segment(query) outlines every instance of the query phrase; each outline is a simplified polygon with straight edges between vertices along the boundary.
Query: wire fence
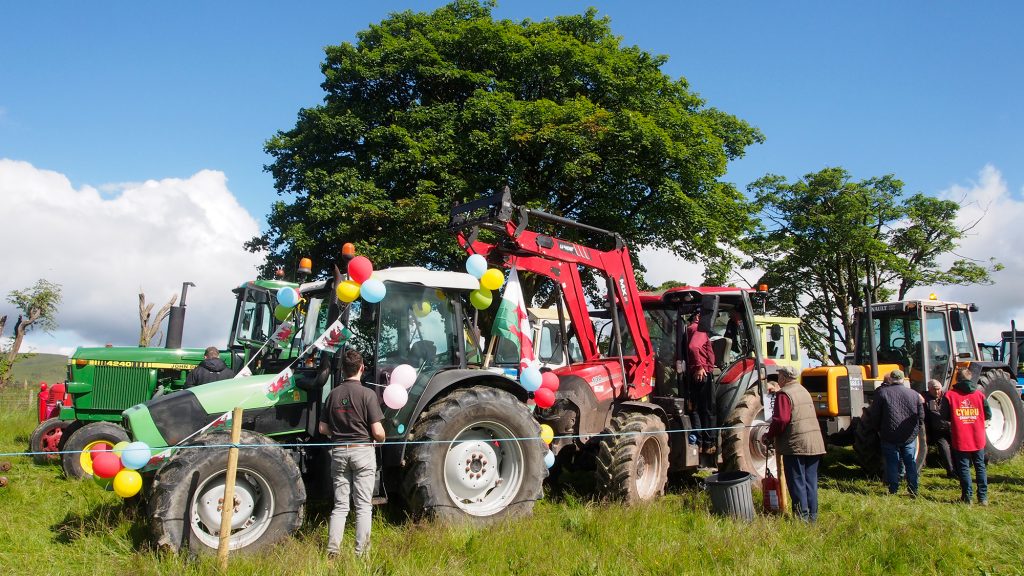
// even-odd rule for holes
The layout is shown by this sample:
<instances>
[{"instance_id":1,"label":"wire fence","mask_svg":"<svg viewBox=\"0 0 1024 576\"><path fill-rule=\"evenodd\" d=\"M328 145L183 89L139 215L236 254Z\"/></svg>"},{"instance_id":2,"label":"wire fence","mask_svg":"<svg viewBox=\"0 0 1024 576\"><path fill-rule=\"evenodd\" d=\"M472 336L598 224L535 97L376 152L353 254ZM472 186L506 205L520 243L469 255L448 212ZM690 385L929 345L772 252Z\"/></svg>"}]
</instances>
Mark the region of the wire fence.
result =
<instances>
[{"instance_id":1,"label":"wire fence","mask_svg":"<svg viewBox=\"0 0 1024 576\"><path fill-rule=\"evenodd\" d=\"M25 383L10 383L0 389L0 411L7 413L18 410L32 410L37 406L39 389L37 385L33 385Z\"/></svg>"}]
</instances>

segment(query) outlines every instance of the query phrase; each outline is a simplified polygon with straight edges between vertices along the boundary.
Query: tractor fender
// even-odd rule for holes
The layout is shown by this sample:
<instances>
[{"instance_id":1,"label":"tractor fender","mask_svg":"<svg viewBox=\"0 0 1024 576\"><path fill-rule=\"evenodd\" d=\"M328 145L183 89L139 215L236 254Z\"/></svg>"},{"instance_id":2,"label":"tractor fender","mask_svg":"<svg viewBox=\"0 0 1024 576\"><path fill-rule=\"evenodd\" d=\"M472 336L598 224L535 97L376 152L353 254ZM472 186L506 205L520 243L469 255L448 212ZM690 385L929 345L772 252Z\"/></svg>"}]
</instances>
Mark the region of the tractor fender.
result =
<instances>
[{"instance_id":1,"label":"tractor fender","mask_svg":"<svg viewBox=\"0 0 1024 576\"><path fill-rule=\"evenodd\" d=\"M657 415L660 418L667 424L668 420L667 414L662 406L650 402L636 401L629 401L619 402L613 404L613 417L623 412L631 412Z\"/></svg>"}]
</instances>

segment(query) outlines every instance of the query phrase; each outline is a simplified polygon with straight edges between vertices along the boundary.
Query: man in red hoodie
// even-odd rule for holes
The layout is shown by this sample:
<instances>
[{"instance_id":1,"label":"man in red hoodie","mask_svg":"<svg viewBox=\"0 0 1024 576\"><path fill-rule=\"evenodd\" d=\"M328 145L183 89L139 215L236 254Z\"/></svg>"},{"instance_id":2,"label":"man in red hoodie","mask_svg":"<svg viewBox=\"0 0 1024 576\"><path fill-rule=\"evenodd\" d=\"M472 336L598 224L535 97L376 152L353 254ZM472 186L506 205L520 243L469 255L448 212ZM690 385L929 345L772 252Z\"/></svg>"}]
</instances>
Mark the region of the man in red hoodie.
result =
<instances>
[{"instance_id":1,"label":"man in red hoodie","mask_svg":"<svg viewBox=\"0 0 1024 576\"><path fill-rule=\"evenodd\" d=\"M951 447L954 452L954 459L961 486L961 500L967 504L971 504L973 491L969 467L974 466L978 488L978 504L987 507L987 477L985 459L986 438L985 423L991 419L992 413L983 390L973 382L971 370L963 368L959 371L956 384L947 392L942 405L942 417L950 422Z\"/></svg>"}]
</instances>

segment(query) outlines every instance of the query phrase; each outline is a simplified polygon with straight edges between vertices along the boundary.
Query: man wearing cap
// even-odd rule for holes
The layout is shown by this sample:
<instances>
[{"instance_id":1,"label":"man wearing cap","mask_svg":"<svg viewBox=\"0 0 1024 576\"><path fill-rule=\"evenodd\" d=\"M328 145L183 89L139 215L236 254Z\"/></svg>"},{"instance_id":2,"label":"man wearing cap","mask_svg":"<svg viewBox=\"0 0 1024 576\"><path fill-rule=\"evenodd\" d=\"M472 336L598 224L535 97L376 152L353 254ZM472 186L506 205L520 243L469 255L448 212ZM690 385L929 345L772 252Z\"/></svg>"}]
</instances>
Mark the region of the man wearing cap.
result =
<instances>
[{"instance_id":1,"label":"man wearing cap","mask_svg":"<svg viewBox=\"0 0 1024 576\"><path fill-rule=\"evenodd\" d=\"M769 382L769 391L775 393L774 411L770 425L762 440L766 443L774 442L777 451L783 458L787 487L791 497L794 515L806 521L816 522L818 510L818 467L825 448L812 399L807 390L798 384L796 368L789 366L778 366L778 382Z\"/></svg>"},{"instance_id":2,"label":"man wearing cap","mask_svg":"<svg viewBox=\"0 0 1024 576\"><path fill-rule=\"evenodd\" d=\"M942 406L945 395L942 390L943 384L937 380L933 379L928 381L928 395L925 405L926 416L925 420L926 428L926 436L929 443L936 446L940 462L948 478L956 477L954 471L952 455L950 445L950 422L942 417Z\"/></svg>"},{"instance_id":3,"label":"man wearing cap","mask_svg":"<svg viewBox=\"0 0 1024 576\"><path fill-rule=\"evenodd\" d=\"M916 461L916 445L920 430L924 422L924 401L921 395L907 386L904 373L897 369L889 373L888 378L876 392L867 413L865 425L870 429L878 431L885 464L885 478L890 494L897 494L899 487L901 461L906 473L908 489L912 499L918 495L919 479Z\"/></svg>"}]
</instances>

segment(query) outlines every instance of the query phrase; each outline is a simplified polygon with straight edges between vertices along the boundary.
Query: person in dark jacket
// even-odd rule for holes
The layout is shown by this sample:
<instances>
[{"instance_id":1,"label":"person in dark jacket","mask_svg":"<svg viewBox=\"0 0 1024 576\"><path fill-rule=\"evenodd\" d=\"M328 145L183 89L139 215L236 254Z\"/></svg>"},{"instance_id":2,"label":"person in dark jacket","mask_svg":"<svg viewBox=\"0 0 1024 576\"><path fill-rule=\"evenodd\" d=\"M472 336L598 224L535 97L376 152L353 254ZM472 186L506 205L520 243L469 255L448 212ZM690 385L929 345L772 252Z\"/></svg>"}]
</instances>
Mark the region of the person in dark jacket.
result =
<instances>
[{"instance_id":1,"label":"person in dark jacket","mask_svg":"<svg viewBox=\"0 0 1024 576\"><path fill-rule=\"evenodd\" d=\"M936 446L940 462L945 471L948 478L955 478L950 442L950 423L942 417L941 408L945 394L942 389L942 383L933 379L928 382L928 395L925 405L925 414L926 436L928 442Z\"/></svg>"},{"instance_id":2,"label":"person in dark jacket","mask_svg":"<svg viewBox=\"0 0 1024 576\"><path fill-rule=\"evenodd\" d=\"M826 452L812 399L808 391L797 383L797 370L790 366L779 366L778 371L778 383L769 382L769 390L775 393L775 406L770 426L761 441L765 443L773 443L783 459L787 487L791 497L794 516L810 522L816 521L818 512L818 470L822 455Z\"/></svg>"},{"instance_id":3,"label":"person in dark jacket","mask_svg":"<svg viewBox=\"0 0 1024 576\"><path fill-rule=\"evenodd\" d=\"M235 374L220 357L218 348L213 345L205 349L204 359L197 367L190 372L186 378L185 384L185 388L187 388L221 380L233 378Z\"/></svg>"},{"instance_id":4,"label":"person in dark jacket","mask_svg":"<svg viewBox=\"0 0 1024 576\"><path fill-rule=\"evenodd\" d=\"M906 472L907 484L911 497L917 497L919 480L916 458L917 441L921 427L924 423L924 400L920 394L906 386L904 373L898 369L891 372L876 393L868 410L865 423L869 430L878 430L885 463L885 478L890 494L896 494L899 490L901 461Z\"/></svg>"}]
</instances>

